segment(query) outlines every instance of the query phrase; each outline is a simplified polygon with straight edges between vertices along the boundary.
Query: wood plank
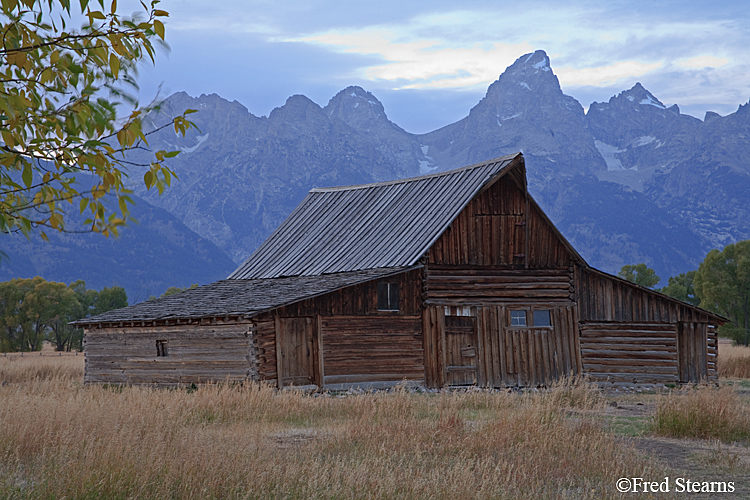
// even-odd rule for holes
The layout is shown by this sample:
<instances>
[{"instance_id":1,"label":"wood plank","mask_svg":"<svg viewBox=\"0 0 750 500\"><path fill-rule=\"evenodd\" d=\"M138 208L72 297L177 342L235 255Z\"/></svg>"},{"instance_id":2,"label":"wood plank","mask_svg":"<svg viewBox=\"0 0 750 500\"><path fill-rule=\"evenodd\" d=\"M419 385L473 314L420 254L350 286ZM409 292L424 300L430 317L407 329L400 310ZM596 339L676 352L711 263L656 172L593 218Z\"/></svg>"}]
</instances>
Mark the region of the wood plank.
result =
<instances>
[{"instance_id":1,"label":"wood plank","mask_svg":"<svg viewBox=\"0 0 750 500\"><path fill-rule=\"evenodd\" d=\"M279 388L283 388L285 374L283 366L282 353L282 329L281 318L276 315L274 319L275 325L276 352L277 364L277 379Z\"/></svg>"}]
</instances>

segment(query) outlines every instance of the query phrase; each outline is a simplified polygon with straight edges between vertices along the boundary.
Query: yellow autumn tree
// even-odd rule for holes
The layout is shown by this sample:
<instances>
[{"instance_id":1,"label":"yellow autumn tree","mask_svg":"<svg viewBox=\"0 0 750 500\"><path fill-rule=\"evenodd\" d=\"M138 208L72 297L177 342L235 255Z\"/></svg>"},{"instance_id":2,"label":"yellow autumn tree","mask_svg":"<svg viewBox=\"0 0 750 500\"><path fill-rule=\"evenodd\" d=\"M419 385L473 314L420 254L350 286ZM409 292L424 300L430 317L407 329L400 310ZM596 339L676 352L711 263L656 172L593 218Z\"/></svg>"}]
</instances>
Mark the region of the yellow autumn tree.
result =
<instances>
[{"instance_id":1,"label":"yellow autumn tree","mask_svg":"<svg viewBox=\"0 0 750 500\"><path fill-rule=\"evenodd\" d=\"M103 0L79 0L72 6L70 0L1 0L2 42L0 55L0 233L19 232L27 235L37 231L46 239L45 230L72 231L66 224L73 210L87 215L83 230L113 235L128 219L131 192L126 183L130 163L125 153L134 149L148 149L147 133L143 130L142 120L157 104L139 105L130 95L136 87L137 64L145 58L154 61L155 47L165 39L165 29L162 20L168 13L157 8L158 2L141 3L142 11L129 17L118 14L116 0L106 5ZM164 161L178 152L153 151L142 180L147 187L162 191L175 174ZM186 117L190 110L166 124L182 135L192 125ZM81 28L73 28L73 24L82 22Z\"/></svg>"}]
</instances>

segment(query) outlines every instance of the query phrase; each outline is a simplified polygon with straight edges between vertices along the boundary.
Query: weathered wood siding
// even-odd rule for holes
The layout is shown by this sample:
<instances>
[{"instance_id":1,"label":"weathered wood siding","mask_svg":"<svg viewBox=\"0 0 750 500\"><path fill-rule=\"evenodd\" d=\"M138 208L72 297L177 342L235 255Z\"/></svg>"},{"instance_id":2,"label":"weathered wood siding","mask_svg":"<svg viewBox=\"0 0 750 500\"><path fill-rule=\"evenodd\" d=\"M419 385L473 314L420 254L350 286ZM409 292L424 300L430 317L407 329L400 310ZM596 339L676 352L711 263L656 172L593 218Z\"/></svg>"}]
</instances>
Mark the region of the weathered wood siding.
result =
<instances>
[{"instance_id":1,"label":"weathered wood siding","mask_svg":"<svg viewBox=\"0 0 750 500\"><path fill-rule=\"evenodd\" d=\"M256 348L258 372L259 378L273 383L277 383L277 362L276 347L275 320L270 320L254 322L254 344Z\"/></svg>"},{"instance_id":2,"label":"weathered wood siding","mask_svg":"<svg viewBox=\"0 0 750 500\"><path fill-rule=\"evenodd\" d=\"M642 323L650 322L675 323L682 321L711 323L715 321L712 317L698 309L678 301L644 289L626 281L615 278L593 269L576 266L577 284L581 321L612 321Z\"/></svg>"},{"instance_id":3,"label":"weathered wood siding","mask_svg":"<svg viewBox=\"0 0 750 500\"><path fill-rule=\"evenodd\" d=\"M421 321L420 316L399 316L387 318L368 316L336 316L321 318L324 376L325 384L378 382L383 381L416 380L424 380L424 360Z\"/></svg>"},{"instance_id":4,"label":"weathered wood siding","mask_svg":"<svg viewBox=\"0 0 750 500\"><path fill-rule=\"evenodd\" d=\"M707 329L707 375L709 380L714 381L718 380L718 337L716 329L716 326L708 324Z\"/></svg>"},{"instance_id":5,"label":"weathered wood siding","mask_svg":"<svg viewBox=\"0 0 750 500\"><path fill-rule=\"evenodd\" d=\"M574 281L572 269L568 268L546 269L490 269L434 265L428 267L424 292L427 303L446 305L470 305L506 303L510 301L533 300L568 302L574 299Z\"/></svg>"},{"instance_id":6,"label":"weathered wood siding","mask_svg":"<svg viewBox=\"0 0 750 500\"><path fill-rule=\"evenodd\" d=\"M584 361L584 371L597 380L627 383L678 383L697 382L704 379L716 380L717 343L715 329L716 317L704 311L592 269L576 266L575 270L581 322L581 339Z\"/></svg>"},{"instance_id":7,"label":"weathered wood siding","mask_svg":"<svg viewBox=\"0 0 750 500\"><path fill-rule=\"evenodd\" d=\"M580 341L584 371L593 381L620 383L679 383L677 328L677 324L660 323L588 322L580 325Z\"/></svg>"},{"instance_id":8,"label":"weathered wood siding","mask_svg":"<svg viewBox=\"0 0 750 500\"><path fill-rule=\"evenodd\" d=\"M348 315L409 316L420 315L422 306L421 291L421 268L384 278L346 287L333 292L278 308L274 313L284 317L307 316L337 316ZM377 306L377 286L379 282L399 283L399 311L378 311Z\"/></svg>"},{"instance_id":9,"label":"weathered wood siding","mask_svg":"<svg viewBox=\"0 0 750 500\"><path fill-rule=\"evenodd\" d=\"M717 368L718 340L715 327L706 323L688 322L680 322L677 326L677 343L679 358L679 367L680 383L696 383L705 379L710 380L717 380Z\"/></svg>"},{"instance_id":10,"label":"weathered wood siding","mask_svg":"<svg viewBox=\"0 0 750 500\"><path fill-rule=\"evenodd\" d=\"M509 172L473 199L432 247L429 253L429 264L448 265L469 265L485 267L509 267L532 268L569 267L571 256L569 251L539 208L526 194L523 179Z\"/></svg>"},{"instance_id":11,"label":"weathered wood siding","mask_svg":"<svg viewBox=\"0 0 750 500\"><path fill-rule=\"evenodd\" d=\"M422 301L422 269L410 271L356 285L286 306L256 317L254 322L260 378L278 383L278 371L282 373L282 385L361 383L424 379L424 359L421 323ZM377 289L380 282L399 283L399 311L379 311L377 301Z\"/></svg>"},{"instance_id":12,"label":"weathered wood siding","mask_svg":"<svg viewBox=\"0 0 750 500\"><path fill-rule=\"evenodd\" d=\"M476 321L476 380L478 385L492 387L545 385L563 376L579 374L582 370L580 347L578 343L576 308L574 303L545 303L536 301L513 304L474 306L430 306L423 313L423 327L425 331L425 369L426 383L433 388L458 383L455 375L450 372L451 360L456 358L455 348L446 334L446 324L452 316L469 317ZM551 325L547 327L510 327L510 310L527 310L531 312L536 309L551 311Z\"/></svg>"},{"instance_id":13,"label":"weathered wood siding","mask_svg":"<svg viewBox=\"0 0 750 500\"><path fill-rule=\"evenodd\" d=\"M86 332L84 342L85 364L84 383L175 385L216 381L259 379L255 361L256 351L253 341L252 325L245 323L222 325L193 325L91 329ZM166 342L168 356L157 356L157 341Z\"/></svg>"},{"instance_id":14,"label":"weathered wood siding","mask_svg":"<svg viewBox=\"0 0 750 500\"><path fill-rule=\"evenodd\" d=\"M286 318L278 317L275 324L276 333L277 371L281 377L281 385L309 385L315 382L316 365L318 358L314 343L317 325L314 317L296 317Z\"/></svg>"}]
</instances>

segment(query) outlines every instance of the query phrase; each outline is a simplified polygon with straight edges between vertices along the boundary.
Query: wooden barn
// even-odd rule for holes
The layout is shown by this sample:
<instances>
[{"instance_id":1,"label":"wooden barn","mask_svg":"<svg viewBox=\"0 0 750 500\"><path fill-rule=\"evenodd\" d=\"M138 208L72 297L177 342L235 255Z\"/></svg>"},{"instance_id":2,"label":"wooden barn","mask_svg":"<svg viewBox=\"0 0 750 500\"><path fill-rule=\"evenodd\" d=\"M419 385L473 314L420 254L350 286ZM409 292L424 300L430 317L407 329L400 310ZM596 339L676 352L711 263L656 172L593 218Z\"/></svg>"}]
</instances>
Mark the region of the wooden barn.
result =
<instances>
[{"instance_id":1,"label":"wooden barn","mask_svg":"<svg viewBox=\"0 0 750 500\"><path fill-rule=\"evenodd\" d=\"M433 387L475 385L486 387L541 386L565 375L585 374L602 383L685 383L716 379L717 341L716 328L722 317L591 268L563 237L528 193L524 160L520 153L446 172L408 179L357 186L314 189L281 225L228 279L77 322L85 328L86 383L127 384L185 384L227 380L268 380L280 386L313 384L319 387L374 386L407 380Z\"/></svg>"}]
</instances>

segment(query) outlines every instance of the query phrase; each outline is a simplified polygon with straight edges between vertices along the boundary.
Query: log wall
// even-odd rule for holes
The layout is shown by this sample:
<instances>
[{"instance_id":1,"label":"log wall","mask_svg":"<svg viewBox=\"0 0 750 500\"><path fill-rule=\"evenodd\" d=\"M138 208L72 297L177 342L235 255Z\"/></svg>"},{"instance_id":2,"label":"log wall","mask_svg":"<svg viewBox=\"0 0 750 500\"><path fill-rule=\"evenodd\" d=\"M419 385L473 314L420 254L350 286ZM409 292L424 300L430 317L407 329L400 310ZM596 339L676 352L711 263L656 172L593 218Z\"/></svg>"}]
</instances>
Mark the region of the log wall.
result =
<instances>
[{"instance_id":1,"label":"log wall","mask_svg":"<svg viewBox=\"0 0 750 500\"><path fill-rule=\"evenodd\" d=\"M326 384L374 382L408 380L424 380L424 366L423 339L421 327L421 316L404 316L385 319L369 316L336 316L321 318L324 380Z\"/></svg>"},{"instance_id":2,"label":"log wall","mask_svg":"<svg viewBox=\"0 0 750 500\"><path fill-rule=\"evenodd\" d=\"M707 376L709 381L718 381L718 338L716 326L708 324L707 329Z\"/></svg>"},{"instance_id":3,"label":"log wall","mask_svg":"<svg viewBox=\"0 0 750 500\"><path fill-rule=\"evenodd\" d=\"M575 298L574 278L572 268L542 269L489 269L434 265L428 267L426 272L425 295L427 303L445 305L496 304L524 300L541 300L547 302L569 302Z\"/></svg>"},{"instance_id":4,"label":"log wall","mask_svg":"<svg viewBox=\"0 0 750 500\"><path fill-rule=\"evenodd\" d=\"M678 356L677 325L665 323L628 323L606 322L590 322L581 324L580 341L584 372L594 381L631 384L650 383L679 383Z\"/></svg>"},{"instance_id":5,"label":"log wall","mask_svg":"<svg viewBox=\"0 0 750 500\"><path fill-rule=\"evenodd\" d=\"M84 339L85 367L84 382L102 384L148 384L173 385L210 382L214 381L258 379L259 375L256 366L257 351L253 342L252 327L249 323L205 326L193 325L151 327L107 328L87 330ZM166 342L167 356L157 356L157 341Z\"/></svg>"}]
</instances>

